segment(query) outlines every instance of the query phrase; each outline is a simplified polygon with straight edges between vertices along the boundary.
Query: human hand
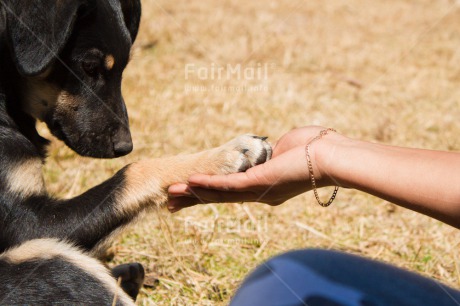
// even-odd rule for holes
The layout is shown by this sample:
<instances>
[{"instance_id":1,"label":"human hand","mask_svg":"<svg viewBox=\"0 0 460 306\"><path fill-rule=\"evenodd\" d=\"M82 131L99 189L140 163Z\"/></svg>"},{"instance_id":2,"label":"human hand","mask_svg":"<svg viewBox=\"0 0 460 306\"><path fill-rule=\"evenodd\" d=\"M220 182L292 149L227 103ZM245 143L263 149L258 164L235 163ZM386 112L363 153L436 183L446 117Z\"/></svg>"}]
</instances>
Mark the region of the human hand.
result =
<instances>
[{"instance_id":1,"label":"human hand","mask_svg":"<svg viewBox=\"0 0 460 306\"><path fill-rule=\"evenodd\" d=\"M319 135L320 131L321 131L327 128L320 126L307 126L293 129L282 136L275 144L273 148L273 157L275 157L298 146L305 146L309 142L315 137Z\"/></svg>"},{"instance_id":2,"label":"human hand","mask_svg":"<svg viewBox=\"0 0 460 306\"><path fill-rule=\"evenodd\" d=\"M292 130L279 139L274 148L272 159L265 163L249 169L245 172L226 175L209 175L197 174L190 177L188 184L176 184L169 187L170 200L167 208L172 212L176 212L180 210L197 204L231 202L260 202L272 205L278 205L295 196L311 189L308 167L305 154L305 145L320 133L323 127L311 126ZM310 153L314 169L315 177L320 186L322 175L315 162L314 149ZM328 185L325 179L321 186Z\"/></svg>"}]
</instances>

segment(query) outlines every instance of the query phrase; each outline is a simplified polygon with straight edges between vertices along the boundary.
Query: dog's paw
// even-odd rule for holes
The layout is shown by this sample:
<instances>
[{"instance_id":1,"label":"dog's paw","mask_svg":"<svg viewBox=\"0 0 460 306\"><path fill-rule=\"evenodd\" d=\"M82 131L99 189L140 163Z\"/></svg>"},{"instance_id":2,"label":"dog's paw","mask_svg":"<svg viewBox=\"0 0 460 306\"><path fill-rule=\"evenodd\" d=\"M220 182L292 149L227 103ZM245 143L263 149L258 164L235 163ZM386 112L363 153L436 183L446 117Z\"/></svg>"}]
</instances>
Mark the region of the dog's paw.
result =
<instances>
[{"instance_id":1,"label":"dog's paw","mask_svg":"<svg viewBox=\"0 0 460 306\"><path fill-rule=\"evenodd\" d=\"M224 174L239 172L243 172L256 165L261 164L269 160L272 155L272 146L266 141L268 137L263 137L247 134L238 137L218 148L218 157L223 157L221 167L221 172Z\"/></svg>"},{"instance_id":2,"label":"dog's paw","mask_svg":"<svg viewBox=\"0 0 460 306\"><path fill-rule=\"evenodd\" d=\"M138 263L128 263L130 264L125 264L117 266L112 269L112 274L120 283L121 288L135 301L143 284L145 275L144 269L142 265Z\"/></svg>"}]
</instances>

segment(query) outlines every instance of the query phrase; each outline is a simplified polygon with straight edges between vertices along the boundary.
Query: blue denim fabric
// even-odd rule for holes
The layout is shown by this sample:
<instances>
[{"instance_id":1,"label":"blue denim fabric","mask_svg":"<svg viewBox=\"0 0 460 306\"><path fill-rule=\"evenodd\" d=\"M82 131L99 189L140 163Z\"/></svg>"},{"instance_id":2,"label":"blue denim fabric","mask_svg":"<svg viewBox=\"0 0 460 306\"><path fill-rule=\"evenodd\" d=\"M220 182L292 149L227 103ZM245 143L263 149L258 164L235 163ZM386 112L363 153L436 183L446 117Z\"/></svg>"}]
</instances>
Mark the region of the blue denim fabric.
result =
<instances>
[{"instance_id":1,"label":"blue denim fabric","mask_svg":"<svg viewBox=\"0 0 460 306\"><path fill-rule=\"evenodd\" d=\"M273 258L256 268L243 283L232 300L230 306L296 306L300 305L315 306L450 306L460 306L460 291L448 287L432 279L382 263L357 256L334 251L310 249L290 252Z\"/></svg>"}]
</instances>

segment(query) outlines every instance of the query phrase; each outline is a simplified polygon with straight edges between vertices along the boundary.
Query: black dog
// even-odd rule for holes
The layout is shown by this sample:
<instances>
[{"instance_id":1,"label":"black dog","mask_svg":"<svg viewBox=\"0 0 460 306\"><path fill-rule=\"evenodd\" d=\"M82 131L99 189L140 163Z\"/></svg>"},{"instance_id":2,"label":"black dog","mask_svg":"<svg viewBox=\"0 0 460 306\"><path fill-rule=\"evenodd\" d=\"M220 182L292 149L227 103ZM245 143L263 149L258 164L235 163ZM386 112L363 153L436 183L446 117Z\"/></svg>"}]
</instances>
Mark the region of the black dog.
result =
<instances>
[{"instance_id":1,"label":"black dog","mask_svg":"<svg viewBox=\"0 0 460 306\"><path fill-rule=\"evenodd\" d=\"M192 155L145 161L126 166L110 179L77 197L67 200L56 199L46 192L41 172L48 141L39 136L35 128L36 119L46 122L51 132L80 155L101 158L111 158L128 154L133 148L129 128L127 113L121 93L121 75L130 58L130 50L138 32L141 10L140 0L0 0L0 254L0 304L48 304L52 302L88 304L112 304L115 298L118 304L131 304L142 284L143 270L139 264L124 265L113 270L113 276L121 279L121 286L128 294L118 289L115 279L102 264L88 255L97 256L117 233L149 208L161 206L167 201L166 189L171 183L185 181L191 173L227 173L244 170L271 157L271 149L264 138L248 135L242 136L218 148Z\"/></svg>"}]
</instances>

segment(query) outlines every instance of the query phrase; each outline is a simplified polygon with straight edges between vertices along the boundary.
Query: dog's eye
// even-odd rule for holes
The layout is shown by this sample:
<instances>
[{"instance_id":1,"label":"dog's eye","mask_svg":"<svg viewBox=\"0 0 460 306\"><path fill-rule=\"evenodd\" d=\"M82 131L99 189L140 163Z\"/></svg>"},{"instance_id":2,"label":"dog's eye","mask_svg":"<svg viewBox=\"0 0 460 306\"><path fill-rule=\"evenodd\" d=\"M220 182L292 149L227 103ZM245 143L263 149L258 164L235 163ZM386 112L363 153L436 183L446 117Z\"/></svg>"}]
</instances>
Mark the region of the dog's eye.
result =
<instances>
[{"instance_id":1,"label":"dog's eye","mask_svg":"<svg viewBox=\"0 0 460 306\"><path fill-rule=\"evenodd\" d=\"M83 61L81 65L86 74L93 77L98 75L99 71L99 63L94 61Z\"/></svg>"}]
</instances>

